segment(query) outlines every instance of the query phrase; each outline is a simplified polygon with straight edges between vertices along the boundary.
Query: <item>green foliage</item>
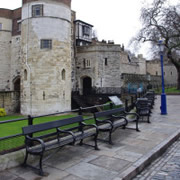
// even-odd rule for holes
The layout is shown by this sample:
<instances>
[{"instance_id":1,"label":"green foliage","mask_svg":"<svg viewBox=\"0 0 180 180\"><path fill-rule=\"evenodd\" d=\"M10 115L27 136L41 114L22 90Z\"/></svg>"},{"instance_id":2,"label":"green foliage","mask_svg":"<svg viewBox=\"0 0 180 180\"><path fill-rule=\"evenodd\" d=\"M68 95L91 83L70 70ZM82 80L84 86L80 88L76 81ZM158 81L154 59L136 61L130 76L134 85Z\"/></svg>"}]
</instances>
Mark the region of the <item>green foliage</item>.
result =
<instances>
[{"instance_id":1,"label":"green foliage","mask_svg":"<svg viewBox=\"0 0 180 180\"><path fill-rule=\"evenodd\" d=\"M21 120L23 121L19 121L10 123L0 124L0 129L1 129L0 133L0 137L4 137L22 133L22 127L27 126L28 124L28 120ZM18 137L12 138L9 139L0 141L0 152L4 151L5 150L10 150L10 149L19 147L24 145L24 137L22 136ZM69 118L72 117L77 116L77 114L69 114L65 115L57 116L52 116L36 118L33 120L33 124L39 124L52 121ZM24 118L23 116L7 116L5 117L0 117L0 121L4 121L13 119ZM95 123L93 118L91 118L85 121L87 124L91 124ZM66 128L71 128L77 125L78 124L74 124L69 126L63 127ZM41 132L45 134L48 133L55 131L53 130L49 130L46 132ZM34 134L34 136L39 135L41 134L39 132L38 134ZM89 116L85 116L84 119L89 118Z\"/></svg>"},{"instance_id":2,"label":"green foliage","mask_svg":"<svg viewBox=\"0 0 180 180\"><path fill-rule=\"evenodd\" d=\"M165 93L168 93L166 94L171 93L176 93L174 94L179 93L180 93L180 89L179 91L176 87L171 87L173 88L165 88ZM162 93L160 92L163 90L159 89L154 92L158 93Z\"/></svg>"},{"instance_id":3,"label":"green foliage","mask_svg":"<svg viewBox=\"0 0 180 180\"><path fill-rule=\"evenodd\" d=\"M4 108L0 108L0 117L6 116L6 112Z\"/></svg>"}]
</instances>

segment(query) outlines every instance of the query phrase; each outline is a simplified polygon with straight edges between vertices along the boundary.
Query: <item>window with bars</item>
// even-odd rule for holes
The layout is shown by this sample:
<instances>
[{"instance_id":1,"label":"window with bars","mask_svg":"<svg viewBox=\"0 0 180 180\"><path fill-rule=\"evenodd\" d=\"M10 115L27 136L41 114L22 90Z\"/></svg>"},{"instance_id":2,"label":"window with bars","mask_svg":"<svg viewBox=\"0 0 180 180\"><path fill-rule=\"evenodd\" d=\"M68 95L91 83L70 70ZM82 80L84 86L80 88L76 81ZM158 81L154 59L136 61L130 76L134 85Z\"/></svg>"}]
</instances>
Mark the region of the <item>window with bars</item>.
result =
<instances>
[{"instance_id":1,"label":"window with bars","mask_svg":"<svg viewBox=\"0 0 180 180\"><path fill-rule=\"evenodd\" d=\"M52 40L50 39L42 39L41 42L41 49L52 49Z\"/></svg>"},{"instance_id":2,"label":"window with bars","mask_svg":"<svg viewBox=\"0 0 180 180\"><path fill-rule=\"evenodd\" d=\"M33 5L32 8L32 17L36 17L43 16L43 5L41 4L37 5Z\"/></svg>"}]
</instances>

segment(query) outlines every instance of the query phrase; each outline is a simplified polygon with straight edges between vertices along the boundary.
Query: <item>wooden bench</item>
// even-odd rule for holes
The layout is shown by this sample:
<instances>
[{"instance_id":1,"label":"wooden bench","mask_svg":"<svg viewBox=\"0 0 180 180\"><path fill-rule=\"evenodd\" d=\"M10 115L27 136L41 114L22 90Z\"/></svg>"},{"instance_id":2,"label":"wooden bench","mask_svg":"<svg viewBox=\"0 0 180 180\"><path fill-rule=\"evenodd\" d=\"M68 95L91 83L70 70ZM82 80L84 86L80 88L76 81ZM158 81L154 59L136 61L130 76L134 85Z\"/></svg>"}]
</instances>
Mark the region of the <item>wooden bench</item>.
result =
<instances>
[{"instance_id":1,"label":"wooden bench","mask_svg":"<svg viewBox=\"0 0 180 180\"><path fill-rule=\"evenodd\" d=\"M117 108L115 109L111 109L106 111L98 112L94 113L94 116L96 124L98 127L99 131L105 132L109 132L109 135L108 140L109 144L112 144L112 132L116 130L116 129L120 127L125 128L126 128L127 124L132 121L136 122L136 130L139 131L138 127L138 123L139 117L137 113L129 113L125 112L125 108ZM133 118L132 119L128 118L127 119L127 115L133 116ZM101 139L97 138L99 139L97 140L103 140Z\"/></svg>"},{"instance_id":2,"label":"wooden bench","mask_svg":"<svg viewBox=\"0 0 180 180\"><path fill-rule=\"evenodd\" d=\"M88 125L83 122L84 121L82 116L76 116L78 117L67 118L69 119L58 120L40 124L27 126L22 128L25 139L26 153L23 165L25 166L29 166L33 168L36 168L27 164L28 154L34 155L36 156L40 156L39 162L39 166L38 170L40 175L43 175L42 162L44 152L49 150L65 146L66 145L74 145L76 141L80 141L80 145L83 145L83 139L93 136L94 138L94 143L95 143L93 147L97 150L98 150L97 142L98 130L97 126L95 125ZM31 137L31 134L36 133L40 134L39 132L47 131L48 130L52 130L49 132L44 133L44 135L39 135L35 137ZM69 128L68 129L67 125L71 125L74 127ZM89 128L94 128L92 129L86 129L86 127ZM51 138L50 142L47 140Z\"/></svg>"}]
</instances>

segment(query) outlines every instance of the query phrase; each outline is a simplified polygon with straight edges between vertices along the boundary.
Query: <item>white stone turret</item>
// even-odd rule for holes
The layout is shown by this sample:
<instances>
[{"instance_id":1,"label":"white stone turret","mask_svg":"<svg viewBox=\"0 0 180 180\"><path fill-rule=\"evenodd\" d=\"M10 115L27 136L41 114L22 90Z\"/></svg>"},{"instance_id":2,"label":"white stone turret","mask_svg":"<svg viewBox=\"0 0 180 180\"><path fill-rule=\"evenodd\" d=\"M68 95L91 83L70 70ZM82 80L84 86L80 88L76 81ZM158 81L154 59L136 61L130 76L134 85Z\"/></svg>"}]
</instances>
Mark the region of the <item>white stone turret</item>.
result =
<instances>
[{"instance_id":1,"label":"white stone turret","mask_svg":"<svg viewBox=\"0 0 180 180\"><path fill-rule=\"evenodd\" d=\"M22 42L21 46L22 57L21 98L21 113L34 115L51 113L64 111L66 110L70 110L71 106L71 7L70 9L71 0L23 0L21 34Z\"/></svg>"}]
</instances>

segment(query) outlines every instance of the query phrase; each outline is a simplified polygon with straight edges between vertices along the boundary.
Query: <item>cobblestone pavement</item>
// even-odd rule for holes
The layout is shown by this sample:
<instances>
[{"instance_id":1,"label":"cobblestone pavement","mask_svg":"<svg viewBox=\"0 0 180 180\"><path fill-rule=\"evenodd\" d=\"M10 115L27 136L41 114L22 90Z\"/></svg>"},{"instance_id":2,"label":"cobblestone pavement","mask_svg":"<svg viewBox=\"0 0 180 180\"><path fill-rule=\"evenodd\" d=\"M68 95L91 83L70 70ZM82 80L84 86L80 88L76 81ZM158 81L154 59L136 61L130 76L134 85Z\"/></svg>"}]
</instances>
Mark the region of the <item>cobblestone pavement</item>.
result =
<instances>
[{"instance_id":1,"label":"cobblestone pavement","mask_svg":"<svg viewBox=\"0 0 180 180\"><path fill-rule=\"evenodd\" d=\"M175 142L172 146L168 148L166 152L160 157L156 160L149 166L140 174L136 176L133 180L180 180L180 138L179 140Z\"/></svg>"}]
</instances>

